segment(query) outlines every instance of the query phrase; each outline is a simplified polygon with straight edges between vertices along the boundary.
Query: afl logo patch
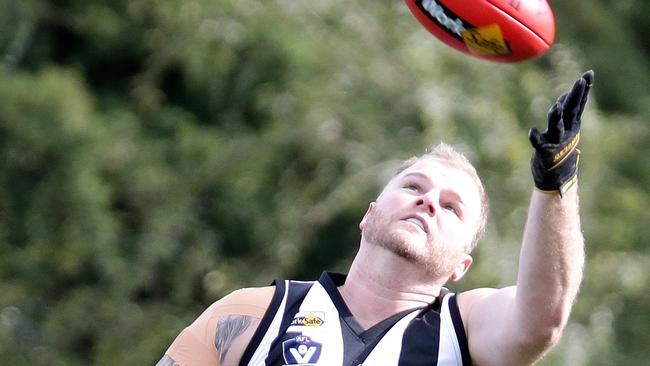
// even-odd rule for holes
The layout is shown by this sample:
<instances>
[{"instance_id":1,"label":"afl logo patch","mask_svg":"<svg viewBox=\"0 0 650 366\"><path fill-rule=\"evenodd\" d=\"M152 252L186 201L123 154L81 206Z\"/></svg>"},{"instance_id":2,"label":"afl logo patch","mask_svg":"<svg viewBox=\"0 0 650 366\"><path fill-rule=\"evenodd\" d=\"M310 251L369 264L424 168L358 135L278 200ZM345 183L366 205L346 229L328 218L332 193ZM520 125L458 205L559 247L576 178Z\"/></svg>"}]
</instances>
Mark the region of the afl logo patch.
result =
<instances>
[{"instance_id":1,"label":"afl logo patch","mask_svg":"<svg viewBox=\"0 0 650 366\"><path fill-rule=\"evenodd\" d=\"M321 355L322 345L321 343L313 341L309 336L299 335L291 339L287 340L282 343L285 366L292 365L298 365L307 366L316 364Z\"/></svg>"}]
</instances>

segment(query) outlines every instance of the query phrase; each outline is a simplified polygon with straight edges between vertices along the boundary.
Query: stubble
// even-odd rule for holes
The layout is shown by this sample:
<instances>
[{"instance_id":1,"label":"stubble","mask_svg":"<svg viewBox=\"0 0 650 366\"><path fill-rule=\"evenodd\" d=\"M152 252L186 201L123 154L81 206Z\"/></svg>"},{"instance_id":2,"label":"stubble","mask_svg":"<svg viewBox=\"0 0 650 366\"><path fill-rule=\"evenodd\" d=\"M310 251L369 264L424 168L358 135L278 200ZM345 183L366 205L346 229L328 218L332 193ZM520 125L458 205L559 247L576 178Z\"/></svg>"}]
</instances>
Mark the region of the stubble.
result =
<instances>
[{"instance_id":1,"label":"stubble","mask_svg":"<svg viewBox=\"0 0 650 366\"><path fill-rule=\"evenodd\" d=\"M438 238L426 235L426 240L415 237L404 229L398 229L391 225L396 220L376 211L369 214L363 233L367 241L372 245L376 245L392 252L396 255L415 265L422 267L428 275L434 278L438 278L449 275L454 268L458 254L453 252L446 244L445 246L442 238ZM426 234L422 233L422 237Z\"/></svg>"}]
</instances>

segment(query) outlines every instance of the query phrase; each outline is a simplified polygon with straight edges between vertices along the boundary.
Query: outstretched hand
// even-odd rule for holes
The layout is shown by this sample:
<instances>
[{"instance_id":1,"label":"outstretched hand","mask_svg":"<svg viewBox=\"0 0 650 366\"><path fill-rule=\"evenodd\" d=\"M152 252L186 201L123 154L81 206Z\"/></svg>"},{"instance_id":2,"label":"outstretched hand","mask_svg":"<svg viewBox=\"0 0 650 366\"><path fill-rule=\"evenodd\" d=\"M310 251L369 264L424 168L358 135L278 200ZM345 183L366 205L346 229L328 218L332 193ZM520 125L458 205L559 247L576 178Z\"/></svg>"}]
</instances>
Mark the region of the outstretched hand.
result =
<instances>
[{"instance_id":1,"label":"outstretched hand","mask_svg":"<svg viewBox=\"0 0 650 366\"><path fill-rule=\"evenodd\" d=\"M553 106L548 111L548 129L541 133L534 127L529 130L529 139L535 150L531 163L532 173L536 187L540 190L546 192L557 192L561 195L576 182L580 150L577 149L580 137L581 117L588 99L588 95L594 80L594 72L590 70L583 74L574 84L571 90L561 95Z\"/></svg>"}]
</instances>

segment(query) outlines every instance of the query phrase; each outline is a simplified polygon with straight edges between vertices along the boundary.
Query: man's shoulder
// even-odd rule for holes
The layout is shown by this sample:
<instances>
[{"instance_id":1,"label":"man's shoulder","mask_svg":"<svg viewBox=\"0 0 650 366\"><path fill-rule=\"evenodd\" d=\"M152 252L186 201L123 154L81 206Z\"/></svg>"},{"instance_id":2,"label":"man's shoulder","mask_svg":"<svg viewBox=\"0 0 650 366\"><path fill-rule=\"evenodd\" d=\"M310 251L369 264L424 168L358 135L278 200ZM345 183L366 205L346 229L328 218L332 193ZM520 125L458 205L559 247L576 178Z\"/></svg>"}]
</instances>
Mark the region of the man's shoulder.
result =
<instances>
[{"instance_id":1,"label":"man's shoulder","mask_svg":"<svg viewBox=\"0 0 650 366\"><path fill-rule=\"evenodd\" d=\"M233 291L210 305L193 323L183 330L168 349L165 358L175 361L177 365L214 364L224 366L237 365L272 300L275 290L275 286L258 287L244 288Z\"/></svg>"},{"instance_id":2,"label":"man's shoulder","mask_svg":"<svg viewBox=\"0 0 650 366\"><path fill-rule=\"evenodd\" d=\"M261 319L264 315L271 302L275 289L275 286L259 287L244 288L233 291L210 305L188 328L204 337L211 338L219 322L225 319L231 319L234 317L239 317L255 319ZM206 343L212 343L211 341Z\"/></svg>"},{"instance_id":3,"label":"man's shoulder","mask_svg":"<svg viewBox=\"0 0 650 366\"><path fill-rule=\"evenodd\" d=\"M500 289L492 288L478 288L458 293L457 296L457 302L461 316L466 324L470 320L471 314L474 310L475 306L482 306L483 303L497 302L501 301L500 298L515 296L516 286L512 286Z\"/></svg>"},{"instance_id":4,"label":"man's shoulder","mask_svg":"<svg viewBox=\"0 0 650 366\"><path fill-rule=\"evenodd\" d=\"M459 293L457 297L458 310L459 310L469 345L469 350L473 358L486 351L485 343L485 337L490 337L494 332L494 324L499 324L504 320L497 315L505 313L501 309L508 307L514 297L516 290L515 286L497 289L493 288L478 288ZM492 352L488 348L486 352Z\"/></svg>"},{"instance_id":5,"label":"man's shoulder","mask_svg":"<svg viewBox=\"0 0 650 366\"><path fill-rule=\"evenodd\" d=\"M244 301L251 296L255 297L262 296L270 297L274 294L276 287L274 284L269 286L257 287L250 287L242 288L234 290L222 298L224 300L228 299L230 301Z\"/></svg>"},{"instance_id":6,"label":"man's shoulder","mask_svg":"<svg viewBox=\"0 0 650 366\"><path fill-rule=\"evenodd\" d=\"M238 289L233 291L212 304L205 312L211 313L240 315L244 315L256 317L261 317L271 302L276 289L276 286L267 286L263 287L251 287Z\"/></svg>"}]
</instances>

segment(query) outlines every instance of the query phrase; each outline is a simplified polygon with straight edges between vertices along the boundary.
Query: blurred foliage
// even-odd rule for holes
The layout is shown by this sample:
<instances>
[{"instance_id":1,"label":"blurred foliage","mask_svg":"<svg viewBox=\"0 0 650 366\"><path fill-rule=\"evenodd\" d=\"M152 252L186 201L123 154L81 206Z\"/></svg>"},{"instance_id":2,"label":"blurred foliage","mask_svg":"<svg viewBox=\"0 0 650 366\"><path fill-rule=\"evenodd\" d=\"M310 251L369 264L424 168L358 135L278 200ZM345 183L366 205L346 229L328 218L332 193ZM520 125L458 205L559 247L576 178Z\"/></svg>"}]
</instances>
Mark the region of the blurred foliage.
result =
<instances>
[{"instance_id":1,"label":"blurred foliage","mask_svg":"<svg viewBox=\"0 0 650 366\"><path fill-rule=\"evenodd\" d=\"M558 21L558 40L548 55L518 65L501 65L472 59L439 44L414 20L403 2L199 0L1 1L0 6L0 317L0 355L3 365L135 365L155 363L178 332L209 304L235 287L265 285L277 277L315 278L323 269L345 271L358 243L358 221L398 159L404 159L443 139L456 145L474 161L490 194L492 214L487 237L476 252L476 266L456 291L477 286L501 286L514 282L518 249L530 191L528 127L543 127L547 107L584 69L595 68L598 82L585 116L581 181L583 222L588 258L584 284L563 342L541 363L547 365L638 365L648 361L650 310L650 255L645 239L650 237L650 168L643 157L649 154L650 81L649 4L642 0L551 1Z\"/></svg>"}]
</instances>

